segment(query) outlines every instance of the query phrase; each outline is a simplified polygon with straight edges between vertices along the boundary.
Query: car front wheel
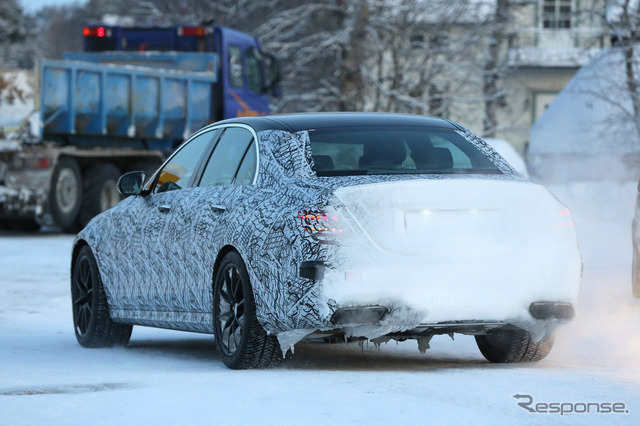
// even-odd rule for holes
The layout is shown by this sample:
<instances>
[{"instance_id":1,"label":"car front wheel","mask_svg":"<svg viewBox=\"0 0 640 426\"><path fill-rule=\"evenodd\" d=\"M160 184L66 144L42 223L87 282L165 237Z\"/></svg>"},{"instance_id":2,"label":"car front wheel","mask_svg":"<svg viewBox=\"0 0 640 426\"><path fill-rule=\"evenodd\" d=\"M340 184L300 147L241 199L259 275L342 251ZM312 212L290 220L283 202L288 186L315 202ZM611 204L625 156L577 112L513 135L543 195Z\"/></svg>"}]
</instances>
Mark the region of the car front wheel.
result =
<instances>
[{"instance_id":1,"label":"car front wheel","mask_svg":"<svg viewBox=\"0 0 640 426\"><path fill-rule=\"evenodd\" d=\"M521 329L510 329L504 328L502 329L494 330L491 334L475 336L476 342L483 356L489 361L495 363L528 362L532 362L539 361L545 358L551 350L554 340L554 336L545 336L542 340L535 342L528 331Z\"/></svg>"},{"instance_id":2,"label":"car front wheel","mask_svg":"<svg viewBox=\"0 0 640 426\"><path fill-rule=\"evenodd\" d=\"M93 348L104 347L111 347L115 345L123 346L127 344L131 336L132 326L114 322L111 318L105 292L96 261L89 247L85 245L79 252L74 265L71 283L72 308L74 327L77 340L83 347Z\"/></svg>"},{"instance_id":3,"label":"car front wheel","mask_svg":"<svg viewBox=\"0 0 640 426\"><path fill-rule=\"evenodd\" d=\"M235 252L230 252L224 256L216 272L214 282L214 332L217 349L224 364L231 369L241 369L264 368L277 363L282 357L276 336L267 334L256 318L256 310L253 294L245 264L239 254Z\"/></svg>"}]
</instances>

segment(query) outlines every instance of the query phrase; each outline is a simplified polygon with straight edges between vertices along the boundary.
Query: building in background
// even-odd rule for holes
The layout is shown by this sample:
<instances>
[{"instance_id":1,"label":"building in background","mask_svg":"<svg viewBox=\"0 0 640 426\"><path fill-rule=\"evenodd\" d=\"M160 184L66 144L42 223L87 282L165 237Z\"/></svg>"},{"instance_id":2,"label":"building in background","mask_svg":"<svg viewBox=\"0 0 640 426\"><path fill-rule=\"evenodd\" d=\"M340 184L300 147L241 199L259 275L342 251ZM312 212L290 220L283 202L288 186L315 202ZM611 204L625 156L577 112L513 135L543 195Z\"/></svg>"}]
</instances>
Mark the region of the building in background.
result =
<instances>
[{"instance_id":1,"label":"building in background","mask_svg":"<svg viewBox=\"0 0 640 426\"><path fill-rule=\"evenodd\" d=\"M507 50L509 71L504 82L506 93L505 106L500 110L498 122L499 126L498 136L508 140L513 143L517 150L524 154L529 138L529 132L533 124L584 64L601 49L610 45L611 34L600 16L605 10L605 0L511 0L511 20Z\"/></svg>"}]
</instances>

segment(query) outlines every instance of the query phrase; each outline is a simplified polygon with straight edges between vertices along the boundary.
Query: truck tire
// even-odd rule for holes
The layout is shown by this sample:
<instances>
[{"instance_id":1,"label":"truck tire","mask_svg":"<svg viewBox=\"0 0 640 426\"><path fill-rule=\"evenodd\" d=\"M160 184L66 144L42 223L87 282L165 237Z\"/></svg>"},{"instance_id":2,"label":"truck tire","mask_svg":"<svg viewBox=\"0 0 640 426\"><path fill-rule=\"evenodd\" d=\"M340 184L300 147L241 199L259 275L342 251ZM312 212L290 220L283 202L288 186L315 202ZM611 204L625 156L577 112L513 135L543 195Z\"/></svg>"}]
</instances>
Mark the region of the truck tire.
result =
<instances>
[{"instance_id":1,"label":"truck tire","mask_svg":"<svg viewBox=\"0 0 640 426\"><path fill-rule=\"evenodd\" d=\"M62 228L64 232L71 233L76 233L78 229L76 222L82 203L82 180L79 166L75 159L67 157L61 157L58 162L52 176L50 194L50 209L55 223Z\"/></svg>"},{"instance_id":2,"label":"truck tire","mask_svg":"<svg viewBox=\"0 0 640 426\"><path fill-rule=\"evenodd\" d=\"M122 198L117 190L116 183L121 174L120 170L114 165L110 163L101 163L93 166L86 170L83 181L83 198L82 207L78 219L78 225L82 228L95 216L104 211L116 205Z\"/></svg>"},{"instance_id":3,"label":"truck tire","mask_svg":"<svg viewBox=\"0 0 640 426\"><path fill-rule=\"evenodd\" d=\"M475 336L476 342L481 352L486 359L493 363L530 362L540 361L546 357L552 348L554 340L554 335L546 336L541 340L537 342L533 340L529 332L522 329L500 329L492 332L492 334Z\"/></svg>"}]
</instances>

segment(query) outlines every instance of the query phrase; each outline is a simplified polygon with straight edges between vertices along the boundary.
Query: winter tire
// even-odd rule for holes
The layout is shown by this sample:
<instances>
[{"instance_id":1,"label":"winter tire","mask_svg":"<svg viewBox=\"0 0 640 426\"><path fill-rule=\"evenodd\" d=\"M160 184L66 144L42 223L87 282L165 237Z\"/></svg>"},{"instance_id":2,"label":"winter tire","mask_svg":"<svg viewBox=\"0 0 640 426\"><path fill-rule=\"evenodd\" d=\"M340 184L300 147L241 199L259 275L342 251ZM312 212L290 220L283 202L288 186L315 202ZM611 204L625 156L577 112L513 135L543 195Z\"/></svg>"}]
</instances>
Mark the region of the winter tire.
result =
<instances>
[{"instance_id":1,"label":"winter tire","mask_svg":"<svg viewBox=\"0 0 640 426\"><path fill-rule=\"evenodd\" d=\"M56 224L62 228L64 232L75 233L77 230L76 220L80 211L82 203L82 185L80 169L77 163L73 158L61 157L58 162L52 176L50 195L50 205L51 213Z\"/></svg>"},{"instance_id":2,"label":"winter tire","mask_svg":"<svg viewBox=\"0 0 640 426\"><path fill-rule=\"evenodd\" d=\"M476 342L483 356L489 361L495 363L528 362L532 362L539 361L545 358L551 350L554 340L554 336L547 336L538 342L535 342L531 337L530 333L522 329L504 329L494 330L491 334L485 335L479 335L475 336Z\"/></svg>"},{"instance_id":3,"label":"winter tire","mask_svg":"<svg viewBox=\"0 0 640 426\"><path fill-rule=\"evenodd\" d=\"M282 356L276 336L268 335L257 320L253 294L245 264L239 254L235 252L231 252L225 255L216 272L214 282L214 332L217 349L224 364L231 369L241 369L264 368L278 362Z\"/></svg>"},{"instance_id":4,"label":"winter tire","mask_svg":"<svg viewBox=\"0 0 640 426\"><path fill-rule=\"evenodd\" d=\"M90 168L84 173L83 196L82 207L78 219L78 223L81 229L95 216L104 211L116 205L121 199L116 186L117 181L121 174L120 170L114 165L110 163L97 164Z\"/></svg>"},{"instance_id":5,"label":"winter tire","mask_svg":"<svg viewBox=\"0 0 640 426\"><path fill-rule=\"evenodd\" d=\"M72 274L71 283L72 308L74 327L77 340L83 347L91 348L119 346L123 346L127 344L131 336L132 326L116 323L111 319L107 300L96 261L89 247L85 245L79 252L75 261Z\"/></svg>"}]
</instances>

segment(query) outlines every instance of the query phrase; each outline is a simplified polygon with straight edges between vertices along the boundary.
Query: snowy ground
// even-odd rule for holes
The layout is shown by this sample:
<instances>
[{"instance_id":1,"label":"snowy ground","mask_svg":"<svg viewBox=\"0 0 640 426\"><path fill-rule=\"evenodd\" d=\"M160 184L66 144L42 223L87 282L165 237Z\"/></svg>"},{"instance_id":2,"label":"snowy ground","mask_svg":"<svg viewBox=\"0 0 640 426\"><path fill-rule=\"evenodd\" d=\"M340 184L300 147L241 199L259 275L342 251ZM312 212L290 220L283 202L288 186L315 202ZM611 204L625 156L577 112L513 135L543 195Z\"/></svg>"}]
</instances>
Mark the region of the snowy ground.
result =
<instances>
[{"instance_id":1,"label":"snowy ground","mask_svg":"<svg viewBox=\"0 0 640 426\"><path fill-rule=\"evenodd\" d=\"M574 211L585 264L583 288L577 320L559 331L554 348L547 359L537 364L493 365L484 361L471 337L456 335L454 342L447 336L435 337L427 354L421 356L414 341L361 348L357 345L297 345L295 355L282 368L260 371L230 371L219 360L211 336L136 327L127 349L83 349L76 343L72 327L68 278L71 237L47 231L31 236L0 232L0 423L10 425L65 424L275 424L424 424L428 423L485 424L545 424L551 422L574 424L640 424L640 300L634 300L630 291L630 226L635 194L635 182L622 185L601 183L552 188ZM518 406L513 394L530 394L536 403L625 403L626 414L533 414Z\"/></svg>"}]
</instances>

